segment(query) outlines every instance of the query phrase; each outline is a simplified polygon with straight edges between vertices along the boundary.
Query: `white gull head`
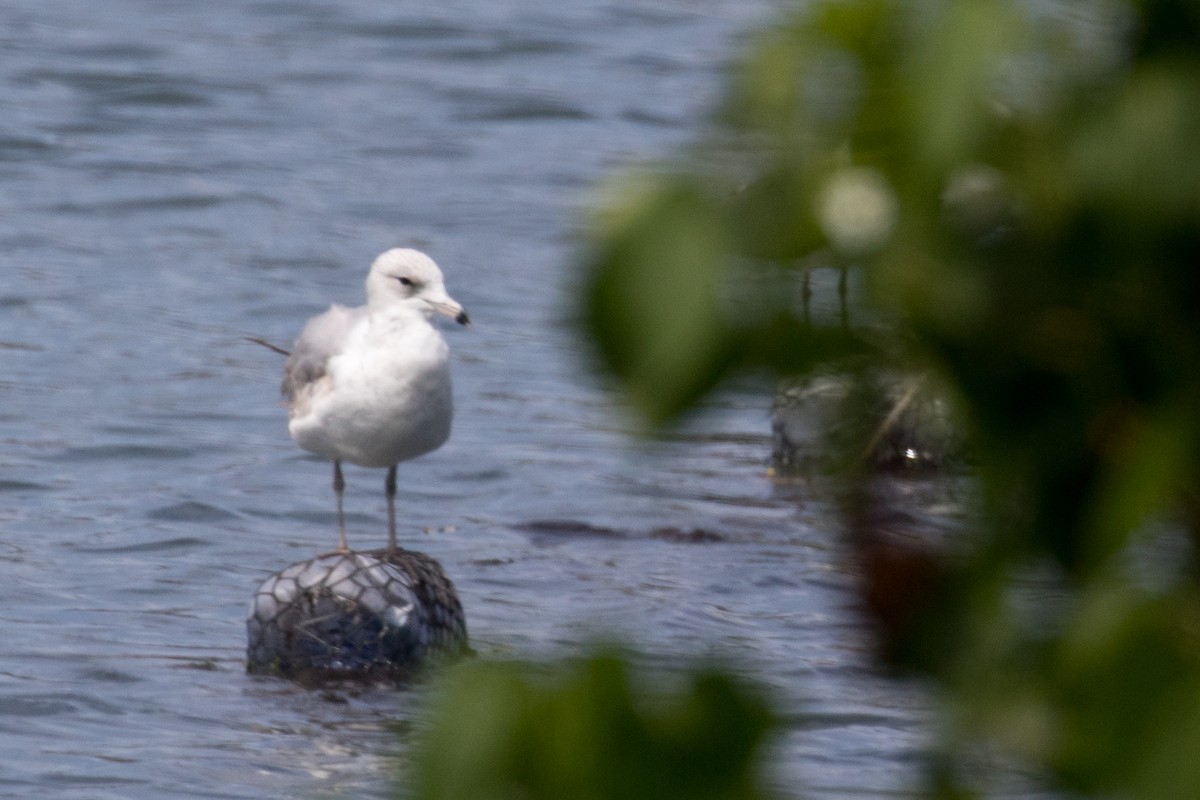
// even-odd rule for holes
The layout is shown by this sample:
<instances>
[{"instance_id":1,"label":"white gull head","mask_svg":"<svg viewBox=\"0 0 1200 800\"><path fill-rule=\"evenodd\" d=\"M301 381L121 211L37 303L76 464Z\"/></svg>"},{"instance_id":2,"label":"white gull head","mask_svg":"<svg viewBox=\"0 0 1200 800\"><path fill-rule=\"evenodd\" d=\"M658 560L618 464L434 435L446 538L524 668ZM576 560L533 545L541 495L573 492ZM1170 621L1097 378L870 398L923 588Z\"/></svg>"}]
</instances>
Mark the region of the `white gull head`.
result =
<instances>
[{"instance_id":1,"label":"white gull head","mask_svg":"<svg viewBox=\"0 0 1200 800\"><path fill-rule=\"evenodd\" d=\"M372 312L410 310L430 319L436 314L444 315L463 325L469 325L469 318L461 305L446 293L441 271L431 258L420 251L404 248L393 248L379 255L373 263L366 281L367 305Z\"/></svg>"}]
</instances>

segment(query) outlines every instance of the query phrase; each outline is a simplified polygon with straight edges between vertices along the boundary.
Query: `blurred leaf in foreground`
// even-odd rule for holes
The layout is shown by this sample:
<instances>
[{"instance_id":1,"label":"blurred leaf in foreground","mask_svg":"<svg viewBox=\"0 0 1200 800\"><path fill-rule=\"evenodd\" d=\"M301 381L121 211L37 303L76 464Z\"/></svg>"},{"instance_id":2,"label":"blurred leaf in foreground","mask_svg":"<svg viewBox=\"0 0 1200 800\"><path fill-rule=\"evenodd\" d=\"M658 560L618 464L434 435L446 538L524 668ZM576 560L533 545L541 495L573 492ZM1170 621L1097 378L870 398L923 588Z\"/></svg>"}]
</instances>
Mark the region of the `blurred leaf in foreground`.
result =
<instances>
[{"instance_id":1,"label":"blurred leaf in foreground","mask_svg":"<svg viewBox=\"0 0 1200 800\"><path fill-rule=\"evenodd\" d=\"M589 269L593 277L586 300L585 313L607 364L620 376L634 405L653 423L662 423L691 405L726 372L736 349L727 323L719 311L718 294L727 249L725 228L715 209L697 186L672 185L642 197L631 215L610 221L604 245L594 251Z\"/></svg>"},{"instance_id":2,"label":"blurred leaf in foreground","mask_svg":"<svg viewBox=\"0 0 1200 800\"><path fill-rule=\"evenodd\" d=\"M412 771L416 800L483 800L517 798L524 800L755 800L768 797L761 775L763 747L775 723L763 699L722 670L700 668L689 671L678 685L650 687L633 675L628 660L611 652L598 652L578 662L549 669L511 663L479 662L458 665L443 676L434 692L430 714L432 723L419 742Z\"/></svg>"}]
</instances>

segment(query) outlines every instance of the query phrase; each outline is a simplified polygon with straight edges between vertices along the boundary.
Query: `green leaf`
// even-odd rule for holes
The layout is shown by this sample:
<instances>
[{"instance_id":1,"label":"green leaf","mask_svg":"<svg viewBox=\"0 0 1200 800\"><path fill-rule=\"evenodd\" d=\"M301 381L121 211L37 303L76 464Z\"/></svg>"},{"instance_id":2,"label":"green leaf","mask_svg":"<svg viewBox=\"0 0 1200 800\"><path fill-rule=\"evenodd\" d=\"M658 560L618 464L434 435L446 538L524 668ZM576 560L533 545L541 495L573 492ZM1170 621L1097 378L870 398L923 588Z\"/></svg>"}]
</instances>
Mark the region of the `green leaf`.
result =
<instances>
[{"instance_id":1,"label":"green leaf","mask_svg":"<svg viewBox=\"0 0 1200 800\"><path fill-rule=\"evenodd\" d=\"M781 164L759 176L735 196L730 203L730 221L736 235L739 250L752 258L775 260L802 259L823 245L823 240L812 213L810 193L811 189L806 186L806 178L795 164Z\"/></svg>"},{"instance_id":2,"label":"green leaf","mask_svg":"<svg viewBox=\"0 0 1200 800\"><path fill-rule=\"evenodd\" d=\"M485 800L509 798L528 800L655 800L674 796L694 800L758 800L766 796L761 786L760 761L762 746L775 723L762 698L723 671L704 667L691 667L676 686L650 690L632 672L627 658L607 649L594 652L581 662L539 669L516 663L477 662L456 666L443 676L432 698L431 723L417 744L412 772L416 800Z\"/></svg>"},{"instance_id":3,"label":"green leaf","mask_svg":"<svg viewBox=\"0 0 1200 800\"><path fill-rule=\"evenodd\" d=\"M1200 139L1200 70L1146 66L1135 71L1113 103L1080 131L1070 154L1071 175L1076 179L1079 198L1106 205L1117 217L1153 230L1165 222L1181 220L1194 224L1200 211L1200 158L1195 157Z\"/></svg>"},{"instance_id":4,"label":"green leaf","mask_svg":"<svg viewBox=\"0 0 1200 800\"><path fill-rule=\"evenodd\" d=\"M1145 798L1195 797L1200 791L1200 772L1190 755L1200 743L1200 668L1195 630L1196 606L1188 597L1155 598L1118 581L1094 581L1064 638L1056 671L1057 697L1061 711L1059 744L1051 762L1071 788L1089 793Z\"/></svg>"},{"instance_id":5,"label":"green leaf","mask_svg":"<svg viewBox=\"0 0 1200 800\"><path fill-rule=\"evenodd\" d=\"M809 325L788 314L779 313L742 332L741 347L743 354L743 364L754 367L765 367L780 375L803 376L834 363L880 354L875 347L849 330L839 327Z\"/></svg>"},{"instance_id":6,"label":"green leaf","mask_svg":"<svg viewBox=\"0 0 1200 800\"><path fill-rule=\"evenodd\" d=\"M980 140L994 116L995 84L1001 57L1010 53L1021 29L1019 13L1012 3L989 1L941 4L936 23L922 31L922 41L913 43L911 68L908 87L911 105L912 139L922 162L936 174L963 163L975 156Z\"/></svg>"},{"instance_id":7,"label":"green leaf","mask_svg":"<svg viewBox=\"0 0 1200 800\"><path fill-rule=\"evenodd\" d=\"M729 238L723 219L697 186L683 180L662 184L645 197L633 215L624 215L593 248L587 263L588 281L585 293L585 326L598 347L605 367L617 376L629 400L650 423L658 425L673 419L716 384L734 362L736 339L720 311L718 291L730 258Z\"/></svg>"}]
</instances>

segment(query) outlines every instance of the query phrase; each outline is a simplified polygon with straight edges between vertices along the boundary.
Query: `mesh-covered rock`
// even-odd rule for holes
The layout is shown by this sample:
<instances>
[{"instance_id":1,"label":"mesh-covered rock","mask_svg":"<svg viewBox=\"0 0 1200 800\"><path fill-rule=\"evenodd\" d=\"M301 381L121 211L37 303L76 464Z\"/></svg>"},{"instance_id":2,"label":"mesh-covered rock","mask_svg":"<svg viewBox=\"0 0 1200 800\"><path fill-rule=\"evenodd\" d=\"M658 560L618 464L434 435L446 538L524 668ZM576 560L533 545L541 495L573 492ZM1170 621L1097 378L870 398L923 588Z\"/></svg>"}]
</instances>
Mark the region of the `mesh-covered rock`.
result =
<instances>
[{"instance_id":1,"label":"mesh-covered rock","mask_svg":"<svg viewBox=\"0 0 1200 800\"><path fill-rule=\"evenodd\" d=\"M302 681L327 679L382 680L406 681L429 662L458 656L468 651L465 617L455 589L437 561L422 553L399 549L325 554L290 566L267 578L256 591L247 620L248 647L247 660L249 672L274 674Z\"/></svg>"},{"instance_id":2,"label":"mesh-covered rock","mask_svg":"<svg viewBox=\"0 0 1200 800\"><path fill-rule=\"evenodd\" d=\"M856 385L854 375L828 375L814 377L797 384L783 384L776 393L772 415L774 469L781 474L799 473L846 456L845 449L858 443L852 428L856 424L869 426L870 450L862 455L870 466L879 471L942 470L961 463L965 457L963 438L953 419L948 401L922 386L922 379L909 376L877 376L875 385Z\"/></svg>"}]
</instances>

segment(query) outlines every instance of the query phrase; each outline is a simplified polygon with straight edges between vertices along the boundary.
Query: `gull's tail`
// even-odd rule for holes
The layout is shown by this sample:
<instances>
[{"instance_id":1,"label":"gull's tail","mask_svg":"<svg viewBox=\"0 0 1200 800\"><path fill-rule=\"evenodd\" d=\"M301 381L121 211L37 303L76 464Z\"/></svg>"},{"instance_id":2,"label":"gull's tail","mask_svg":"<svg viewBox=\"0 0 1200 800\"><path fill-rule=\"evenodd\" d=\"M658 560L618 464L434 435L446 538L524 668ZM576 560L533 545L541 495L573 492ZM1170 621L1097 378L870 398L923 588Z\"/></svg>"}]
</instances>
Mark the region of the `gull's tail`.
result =
<instances>
[{"instance_id":1,"label":"gull's tail","mask_svg":"<svg viewBox=\"0 0 1200 800\"><path fill-rule=\"evenodd\" d=\"M264 339L256 337L248 337L242 337L247 341L255 343L265 347L270 350L286 357L290 356L290 351L280 347Z\"/></svg>"}]
</instances>

